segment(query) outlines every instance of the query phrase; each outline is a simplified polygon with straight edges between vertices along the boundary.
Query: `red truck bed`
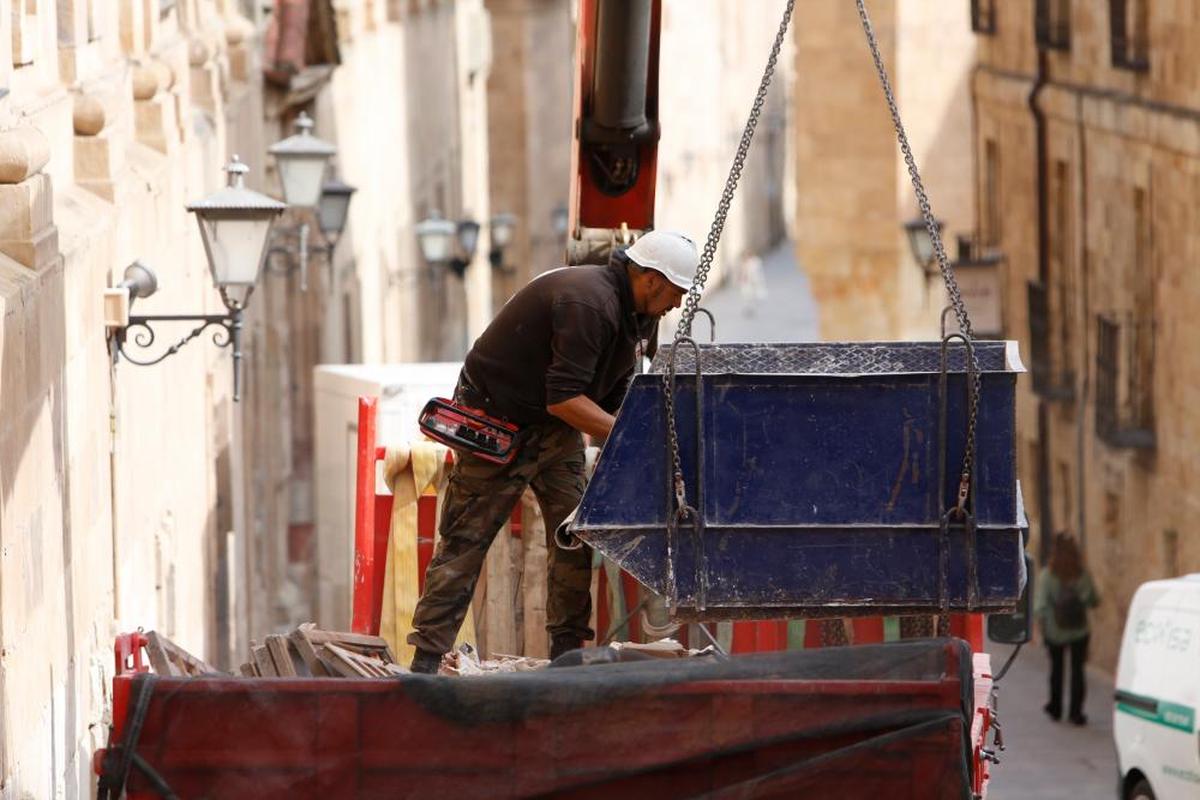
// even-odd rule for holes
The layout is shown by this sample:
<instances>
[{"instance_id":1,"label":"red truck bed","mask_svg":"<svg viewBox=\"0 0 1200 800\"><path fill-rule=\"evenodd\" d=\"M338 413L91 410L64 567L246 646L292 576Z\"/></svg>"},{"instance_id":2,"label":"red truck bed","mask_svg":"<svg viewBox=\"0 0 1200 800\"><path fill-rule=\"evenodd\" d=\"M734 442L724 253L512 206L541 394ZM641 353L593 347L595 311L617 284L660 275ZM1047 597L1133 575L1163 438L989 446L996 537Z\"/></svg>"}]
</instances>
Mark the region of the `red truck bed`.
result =
<instances>
[{"instance_id":1,"label":"red truck bed","mask_svg":"<svg viewBox=\"0 0 1200 800\"><path fill-rule=\"evenodd\" d=\"M413 676L390 680L214 678L163 678L146 673L140 633L118 637L111 744L95 756L102 796L155 797L455 797L693 797L960 798L985 789L986 767L979 755L990 717L974 698L971 647L959 638L734 656L724 661L702 659L601 665L467 678ZM359 485L353 629L376 633L391 497L375 496L374 404L368 400L360 408ZM787 638L781 622L739 622L734 642L774 650ZM981 633L978 615L956 615L954 630L978 649ZM420 562L425 564L432 549L432 508L421 508ZM883 635L875 620L855 620L856 641Z\"/></svg>"},{"instance_id":2,"label":"red truck bed","mask_svg":"<svg viewBox=\"0 0 1200 800\"><path fill-rule=\"evenodd\" d=\"M164 786L179 797L455 797L682 797L815 797L962 798L972 786L969 728L973 711L970 650L959 640L927 640L873 646L737 656L723 662L700 659L599 665L467 678L415 676L379 681L326 679L160 678L142 672L118 677L116 704L124 711L112 734L118 744L144 707L144 714L133 750L161 779L157 790L145 771L132 767L127 784L129 799L165 796ZM109 746L110 774L123 749Z\"/></svg>"}]
</instances>

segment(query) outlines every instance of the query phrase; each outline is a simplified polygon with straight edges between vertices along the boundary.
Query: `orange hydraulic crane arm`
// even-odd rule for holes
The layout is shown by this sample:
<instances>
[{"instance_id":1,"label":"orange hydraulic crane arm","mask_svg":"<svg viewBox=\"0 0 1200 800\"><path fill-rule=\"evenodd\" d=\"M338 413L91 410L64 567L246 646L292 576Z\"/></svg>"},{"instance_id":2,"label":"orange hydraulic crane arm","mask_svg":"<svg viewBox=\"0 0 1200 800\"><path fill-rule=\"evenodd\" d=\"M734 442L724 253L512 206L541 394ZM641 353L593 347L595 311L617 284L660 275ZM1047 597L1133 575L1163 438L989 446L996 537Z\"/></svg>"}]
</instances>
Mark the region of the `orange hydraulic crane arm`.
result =
<instances>
[{"instance_id":1,"label":"orange hydraulic crane arm","mask_svg":"<svg viewBox=\"0 0 1200 800\"><path fill-rule=\"evenodd\" d=\"M628 244L641 233L653 227L659 132L658 103L658 76L661 0L581 0L577 33L569 229L567 264L604 263L614 244Z\"/></svg>"}]
</instances>

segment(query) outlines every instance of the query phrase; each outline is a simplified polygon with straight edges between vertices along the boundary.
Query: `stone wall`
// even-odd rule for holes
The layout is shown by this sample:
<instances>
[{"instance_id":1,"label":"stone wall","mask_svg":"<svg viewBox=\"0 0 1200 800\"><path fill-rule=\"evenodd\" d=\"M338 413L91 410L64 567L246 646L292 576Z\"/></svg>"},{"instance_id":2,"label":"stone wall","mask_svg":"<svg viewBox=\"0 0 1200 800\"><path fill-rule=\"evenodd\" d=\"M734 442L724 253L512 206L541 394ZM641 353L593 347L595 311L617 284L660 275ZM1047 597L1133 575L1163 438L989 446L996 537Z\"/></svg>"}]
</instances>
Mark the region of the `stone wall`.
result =
<instances>
[{"instance_id":1,"label":"stone wall","mask_svg":"<svg viewBox=\"0 0 1200 800\"><path fill-rule=\"evenodd\" d=\"M914 260L902 224L918 215L915 199L854 3L824 3L804 7L795 27L796 87L793 104L797 192L796 235L798 254L818 300L822 338L834 340L925 338L933 334L945 297L938 278L926 279ZM952 259L955 235L971 233L974 222L971 171L969 73L974 47L968 25L968 3L924 3L917 0L885 0L869 3L871 18L908 135L936 216L945 223L943 236Z\"/></svg>"},{"instance_id":2,"label":"stone wall","mask_svg":"<svg viewBox=\"0 0 1200 800\"><path fill-rule=\"evenodd\" d=\"M702 248L710 227L780 21L782 3L729 4L719 0L664 0L660 58L660 114L662 129L658 163L659 177L656 196L656 225L660 228L688 233ZM780 59L722 238L709 286L733 276L740 261L770 249L787 235L787 225L782 214L792 69L790 53L785 51Z\"/></svg>"},{"instance_id":3,"label":"stone wall","mask_svg":"<svg viewBox=\"0 0 1200 800\"><path fill-rule=\"evenodd\" d=\"M217 665L243 659L250 641L308 616L311 522L312 368L317 362L458 355L491 314L487 231L456 295L431 307L426 286L400 291L408 275L427 273L411 227L436 204L449 216L488 216L486 105L488 20L480 0L430 4L357 0L336 3L342 67L306 72L284 90L263 88L259 50L264 21L241 16L261 5L240 0L178 0L169 6L132 0L61 0L57 3L0 1L0 368L0 795L18 797L85 797L92 793L91 755L107 736L114 635L140 627L158 630ZM317 118L316 134L338 144L340 176L358 187L349 222L330 263L313 251L308 292L300 292L298 275L264 274L246 312L243 402L233 403L230 350L213 346L211 329L156 366L141 367L111 356L101 297L135 258L158 272L159 292L133 305L139 314L222 313L194 222L183 207L222 186L224 162L235 152L251 167L251 188L278 193L266 145L291 133L291 119L302 109ZM154 355L188 332L190 325L157 325Z\"/></svg>"},{"instance_id":4,"label":"stone wall","mask_svg":"<svg viewBox=\"0 0 1200 800\"><path fill-rule=\"evenodd\" d=\"M553 229L554 209L566 206L569 191L575 21L569 0L488 0L487 6L492 15L495 66L490 76L488 100L492 206L496 213L511 213L517 216L516 239L506 251L501 270L495 275L496 287L493 299L497 308L535 275L563 264L565 238Z\"/></svg>"},{"instance_id":5,"label":"stone wall","mask_svg":"<svg viewBox=\"0 0 1200 800\"><path fill-rule=\"evenodd\" d=\"M1044 556L1048 533L1064 529L1080 538L1103 599L1094 617L1093 660L1106 669L1114 669L1126 612L1134 591L1142 581L1200 570L1200 544L1191 524L1200 505L1196 452L1200 452L1200 417L1194 409L1195 387L1200 384L1200 325L1191 311L1200 301L1200 280L1189 265L1197 255L1196 214L1200 199L1200 102L1196 78L1200 60L1186 43L1194 38L1200 8L1193 2L1149 5L1148 70L1141 72L1112 66L1107 3L1071 3L1069 48L1045 52L1038 106L1045 115L1048 258L1039 266L1037 130L1027 100L1037 81L1038 62L1032 5L1000 4L995 35L979 35L979 66L972 90L977 117L977 185L981 216L1000 219L999 244L1005 255L1005 328L1029 360L1035 344L1028 311L1028 282L1045 286L1048 296L1045 382L1036 394L1028 378L1020 383L1019 468L1036 535L1031 550ZM1097 434L1097 412L1106 409L1098 350L1102 319L1117 322L1120 332L1115 386L1118 427L1152 432L1153 447L1144 439ZM1001 175L990 191L982 175L989 149Z\"/></svg>"},{"instance_id":6,"label":"stone wall","mask_svg":"<svg viewBox=\"0 0 1200 800\"><path fill-rule=\"evenodd\" d=\"M218 538L215 463L230 444L229 352L195 344L152 370L110 360L102 317L102 290L119 281L125 265L140 258L158 270L161 291L135 306L136 312L201 312L218 310L196 230L182 206L217 187L227 148L228 119L255 126L253 74L230 65L253 65L254 54L240 45L248 23L214 0L183 1L165 15L144 16L142 2L36 4L37 14L16 14L10 2L0 3L0 41L17 46L0 54L0 163L0 303L4 322L0 342L0 757L4 795L18 797L88 796L91 792L90 758L104 738L115 632L135 627L157 628L197 651L207 651L216 622L213 556Z\"/></svg>"}]
</instances>

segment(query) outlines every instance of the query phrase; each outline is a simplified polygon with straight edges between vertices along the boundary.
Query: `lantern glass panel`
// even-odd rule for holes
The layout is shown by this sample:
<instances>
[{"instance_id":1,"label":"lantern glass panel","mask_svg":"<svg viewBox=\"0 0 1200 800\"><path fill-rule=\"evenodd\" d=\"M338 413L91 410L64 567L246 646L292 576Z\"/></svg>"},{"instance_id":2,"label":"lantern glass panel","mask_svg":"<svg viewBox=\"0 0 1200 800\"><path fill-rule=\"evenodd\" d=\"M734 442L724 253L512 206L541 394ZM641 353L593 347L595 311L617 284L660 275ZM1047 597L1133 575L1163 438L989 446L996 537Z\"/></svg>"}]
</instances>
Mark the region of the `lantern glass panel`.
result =
<instances>
[{"instance_id":1,"label":"lantern glass panel","mask_svg":"<svg viewBox=\"0 0 1200 800\"><path fill-rule=\"evenodd\" d=\"M253 285L257 280L264 255L267 239L272 222L271 217L235 217L224 215L198 215L198 219L214 282L218 287L236 285Z\"/></svg>"},{"instance_id":2,"label":"lantern glass panel","mask_svg":"<svg viewBox=\"0 0 1200 800\"><path fill-rule=\"evenodd\" d=\"M456 226L448 220L437 218L432 218L419 223L416 227L418 242L424 259L429 263L442 263L450 259L456 233Z\"/></svg>"},{"instance_id":3,"label":"lantern glass panel","mask_svg":"<svg viewBox=\"0 0 1200 800\"><path fill-rule=\"evenodd\" d=\"M502 213L493 217L491 221L491 243L494 248L506 248L511 244L515 234L516 219L512 214Z\"/></svg>"},{"instance_id":4,"label":"lantern glass panel","mask_svg":"<svg viewBox=\"0 0 1200 800\"><path fill-rule=\"evenodd\" d=\"M320 230L325 234L340 234L343 230L346 223L351 196L350 192L322 192L318 208L318 219Z\"/></svg>"},{"instance_id":5,"label":"lantern glass panel","mask_svg":"<svg viewBox=\"0 0 1200 800\"><path fill-rule=\"evenodd\" d=\"M473 257L477 246L480 229L480 224L472 220L466 220L459 223L457 229L458 241L466 260L470 261Z\"/></svg>"},{"instance_id":6,"label":"lantern glass panel","mask_svg":"<svg viewBox=\"0 0 1200 800\"><path fill-rule=\"evenodd\" d=\"M278 155L277 161L284 198L288 205L302 207L313 207L318 205L328 157L323 155L310 156L302 155Z\"/></svg>"}]
</instances>

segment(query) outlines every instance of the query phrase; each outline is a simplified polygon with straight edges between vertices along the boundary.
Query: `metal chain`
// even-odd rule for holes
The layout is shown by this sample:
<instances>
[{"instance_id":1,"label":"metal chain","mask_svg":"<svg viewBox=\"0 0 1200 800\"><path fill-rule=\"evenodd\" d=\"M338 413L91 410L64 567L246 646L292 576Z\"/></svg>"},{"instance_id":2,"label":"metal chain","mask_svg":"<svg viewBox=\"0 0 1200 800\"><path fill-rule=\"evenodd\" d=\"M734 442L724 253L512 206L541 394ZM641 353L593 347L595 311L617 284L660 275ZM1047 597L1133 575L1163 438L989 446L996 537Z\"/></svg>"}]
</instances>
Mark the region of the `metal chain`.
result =
<instances>
[{"instance_id":1,"label":"metal chain","mask_svg":"<svg viewBox=\"0 0 1200 800\"><path fill-rule=\"evenodd\" d=\"M673 353L684 340L690 340L692 323L700 301L700 297L712 265L732 201L741 176L755 130L761 116L770 84L795 5L795 0L788 1L746 123L709 232L700 259L695 279L687 295L674 337ZM678 443L673 391L675 380L674 357L663 377L667 416L668 441L672 462L677 515L687 508L683 475ZM697 350L696 373L698 378L701 368L699 354Z\"/></svg>"},{"instance_id":2,"label":"metal chain","mask_svg":"<svg viewBox=\"0 0 1200 800\"><path fill-rule=\"evenodd\" d=\"M933 244L936 260L961 333L971 342L975 339L967 311L950 262L945 251L938 225L933 215L900 115L898 107L869 17L864 0L856 0L859 16L871 53L922 217ZM958 512L964 512L975 454L975 443L981 382L979 366L972 347L967 349L972 362L973 379L969 394L968 427L958 497Z\"/></svg>"}]
</instances>

